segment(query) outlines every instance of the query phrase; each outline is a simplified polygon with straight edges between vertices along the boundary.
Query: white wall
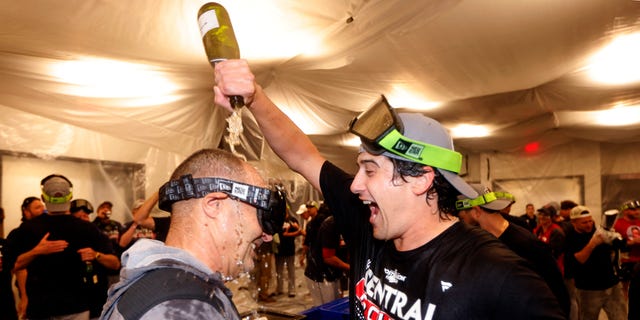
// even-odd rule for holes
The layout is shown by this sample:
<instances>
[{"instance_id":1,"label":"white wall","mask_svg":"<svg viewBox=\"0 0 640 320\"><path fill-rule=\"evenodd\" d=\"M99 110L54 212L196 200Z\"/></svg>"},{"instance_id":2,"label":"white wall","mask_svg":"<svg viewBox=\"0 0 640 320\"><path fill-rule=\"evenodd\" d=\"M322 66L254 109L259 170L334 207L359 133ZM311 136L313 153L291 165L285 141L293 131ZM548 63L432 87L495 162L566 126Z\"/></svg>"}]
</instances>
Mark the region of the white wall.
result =
<instances>
[{"instance_id":1,"label":"white wall","mask_svg":"<svg viewBox=\"0 0 640 320\"><path fill-rule=\"evenodd\" d=\"M518 190L505 190L516 194L517 201L512 210L512 214L523 214L526 203L531 202L537 209L551 201L573 200L592 209L598 222L602 209L602 190L601 175L606 174L626 174L634 177L640 177L640 144L619 144L588 142L581 142L566 145L538 153L527 154L523 153L515 154L486 153L467 156L470 162L469 169L468 181L479 182L489 185L496 181L511 180L510 186L519 184ZM584 177L582 190L575 190L575 177ZM562 185L551 189L547 181L555 181ZM523 195L518 198L517 194ZM572 188L567 190L562 188Z\"/></svg>"}]
</instances>

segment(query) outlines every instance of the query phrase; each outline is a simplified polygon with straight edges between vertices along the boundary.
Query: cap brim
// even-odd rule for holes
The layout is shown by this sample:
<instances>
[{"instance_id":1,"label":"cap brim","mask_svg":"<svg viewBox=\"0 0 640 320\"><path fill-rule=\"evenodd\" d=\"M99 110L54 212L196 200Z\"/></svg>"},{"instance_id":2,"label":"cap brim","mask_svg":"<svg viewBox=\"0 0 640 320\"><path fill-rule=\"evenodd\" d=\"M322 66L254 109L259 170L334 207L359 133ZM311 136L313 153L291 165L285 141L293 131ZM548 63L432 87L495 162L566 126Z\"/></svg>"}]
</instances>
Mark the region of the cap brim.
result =
<instances>
[{"instance_id":1,"label":"cap brim","mask_svg":"<svg viewBox=\"0 0 640 320\"><path fill-rule=\"evenodd\" d=\"M470 199L476 199L479 195L477 191L476 191L465 181L457 174L453 172L440 168L436 168L450 184L464 196Z\"/></svg>"},{"instance_id":2,"label":"cap brim","mask_svg":"<svg viewBox=\"0 0 640 320\"><path fill-rule=\"evenodd\" d=\"M49 203L45 202L45 206L46 206L48 212L66 212L70 210L70 202L57 204Z\"/></svg>"}]
</instances>

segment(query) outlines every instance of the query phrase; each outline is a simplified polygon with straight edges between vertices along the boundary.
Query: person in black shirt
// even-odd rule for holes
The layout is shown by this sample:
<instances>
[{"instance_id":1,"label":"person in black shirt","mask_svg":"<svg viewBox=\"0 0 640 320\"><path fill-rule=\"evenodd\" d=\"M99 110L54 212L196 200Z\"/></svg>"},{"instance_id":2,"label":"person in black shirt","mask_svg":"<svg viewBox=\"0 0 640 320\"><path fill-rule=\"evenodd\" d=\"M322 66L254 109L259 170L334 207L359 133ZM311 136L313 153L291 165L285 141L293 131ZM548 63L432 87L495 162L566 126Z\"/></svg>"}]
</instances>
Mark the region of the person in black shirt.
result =
<instances>
[{"instance_id":1,"label":"person in black shirt","mask_svg":"<svg viewBox=\"0 0 640 320\"><path fill-rule=\"evenodd\" d=\"M354 176L337 167L323 157L311 141L265 94L244 60L226 60L215 65L216 84L214 88L216 105L232 111L228 96L241 95L272 149L290 168L303 176L322 193L350 250L350 305L352 318L375 319L563 319L564 315L556 299L542 278L529 267L528 263L487 232L458 221L455 215L455 203L460 193L472 199L479 195L457 174L461 169L462 155L454 151L452 140L445 128L437 121L416 113L396 113L383 97L351 123L350 130L361 138L362 144L357 160L358 170Z\"/></svg>"},{"instance_id":2,"label":"person in black shirt","mask_svg":"<svg viewBox=\"0 0 640 320\"><path fill-rule=\"evenodd\" d=\"M537 217L535 213L535 209L533 204L532 203L528 203L525 207L525 213L520 216L520 219L525 222L526 228L526 229L530 231L531 233L536 228L538 224Z\"/></svg>"},{"instance_id":3,"label":"person in black shirt","mask_svg":"<svg viewBox=\"0 0 640 320\"><path fill-rule=\"evenodd\" d=\"M570 219L573 227L566 235L565 269L573 275L578 297L580 319L587 320L597 320L601 309L606 313L608 319L613 320L627 319L627 308L621 284L617 276L614 272L614 267L612 259L613 251L613 239L600 229L596 227L590 209L584 206L578 205L571 210Z\"/></svg>"},{"instance_id":4,"label":"person in black shirt","mask_svg":"<svg viewBox=\"0 0 640 320\"><path fill-rule=\"evenodd\" d=\"M570 304L569 295L564 283L563 276L549 247L537 239L529 230L505 220L499 211L513 202L513 197L505 192L492 192L488 187L473 183L472 187L482 196L474 199L468 199L462 196L457 203L460 218L471 225L478 226L495 236L517 254L532 264L534 269L545 281L556 297L567 317L570 311Z\"/></svg>"},{"instance_id":5,"label":"person in black shirt","mask_svg":"<svg viewBox=\"0 0 640 320\"><path fill-rule=\"evenodd\" d=\"M279 243L277 251L275 254L276 274L277 279L276 280L276 295L283 294L284 286L284 266L287 266L288 297L295 297L296 295L295 257L296 250L295 241L298 236L302 234L298 220L290 214L290 210L287 206L285 221L283 225L282 232L278 234L280 243Z\"/></svg>"},{"instance_id":6,"label":"person in black shirt","mask_svg":"<svg viewBox=\"0 0 640 320\"><path fill-rule=\"evenodd\" d=\"M88 265L100 260L116 270L119 266L119 262L108 239L93 224L71 216L69 212L72 195L72 184L66 177L54 174L46 177L41 181L42 197L47 208L47 213L24 223L19 235L10 245L15 247L10 250L17 255L14 270L27 269L27 281L26 286L29 299L25 316L30 319L36 319L60 316L68 316L75 319L89 318L89 301L85 285L85 277Z\"/></svg>"}]
</instances>

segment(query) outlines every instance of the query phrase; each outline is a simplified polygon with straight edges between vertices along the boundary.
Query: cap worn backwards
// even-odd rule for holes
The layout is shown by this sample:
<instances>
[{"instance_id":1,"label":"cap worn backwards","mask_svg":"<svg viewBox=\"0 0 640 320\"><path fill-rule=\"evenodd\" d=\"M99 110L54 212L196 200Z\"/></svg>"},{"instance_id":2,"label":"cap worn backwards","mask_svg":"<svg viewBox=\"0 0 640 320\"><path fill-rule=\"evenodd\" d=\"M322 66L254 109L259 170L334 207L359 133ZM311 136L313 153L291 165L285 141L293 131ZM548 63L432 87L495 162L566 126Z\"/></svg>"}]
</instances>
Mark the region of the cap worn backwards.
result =
<instances>
[{"instance_id":1,"label":"cap worn backwards","mask_svg":"<svg viewBox=\"0 0 640 320\"><path fill-rule=\"evenodd\" d=\"M570 215L570 219L572 220L585 217L589 217L592 216L592 215L588 207L579 205L571 209Z\"/></svg>"},{"instance_id":2,"label":"cap worn backwards","mask_svg":"<svg viewBox=\"0 0 640 320\"><path fill-rule=\"evenodd\" d=\"M453 151L454 151L453 141L446 129L437 121L433 119L417 113L399 113L398 115L402 122L404 130L403 135L407 138ZM444 177L451 184L463 195L468 198L475 198L480 195L455 172L433 166L438 170ZM407 161L414 161L388 151L384 151L382 155L392 158ZM377 153L370 151L364 143L362 148L371 153Z\"/></svg>"},{"instance_id":3,"label":"cap worn backwards","mask_svg":"<svg viewBox=\"0 0 640 320\"><path fill-rule=\"evenodd\" d=\"M301 204L296 212L296 214L300 215L300 214L304 213L307 209L307 208L305 204Z\"/></svg>"},{"instance_id":4,"label":"cap worn backwards","mask_svg":"<svg viewBox=\"0 0 640 320\"><path fill-rule=\"evenodd\" d=\"M41 183L42 198L47 208L48 212L67 212L70 208L70 202L72 198L72 184L67 178L61 175L54 174L44 178Z\"/></svg>"},{"instance_id":5,"label":"cap worn backwards","mask_svg":"<svg viewBox=\"0 0 640 320\"><path fill-rule=\"evenodd\" d=\"M549 202L541 208L537 209L537 212L545 216L553 217L556 216L558 211L560 207L557 203L558 202Z\"/></svg>"}]
</instances>

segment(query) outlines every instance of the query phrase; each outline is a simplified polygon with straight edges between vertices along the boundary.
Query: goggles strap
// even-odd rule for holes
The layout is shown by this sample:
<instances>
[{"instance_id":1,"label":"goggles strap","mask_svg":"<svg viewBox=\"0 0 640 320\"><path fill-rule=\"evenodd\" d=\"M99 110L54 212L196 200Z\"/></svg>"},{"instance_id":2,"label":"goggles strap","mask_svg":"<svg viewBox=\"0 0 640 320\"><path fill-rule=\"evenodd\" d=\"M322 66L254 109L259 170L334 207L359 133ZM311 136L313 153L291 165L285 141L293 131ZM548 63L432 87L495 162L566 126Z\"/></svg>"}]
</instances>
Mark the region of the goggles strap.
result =
<instances>
[{"instance_id":1,"label":"goggles strap","mask_svg":"<svg viewBox=\"0 0 640 320\"><path fill-rule=\"evenodd\" d=\"M491 192L480 195L479 197L472 199L464 199L456 201L456 210L464 210L469 209L475 206L478 206L492 202L499 199L504 200L515 201L515 197L511 194L507 192Z\"/></svg>"},{"instance_id":2,"label":"goggles strap","mask_svg":"<svg viewBox=\"0 0 640 320\"><path fill-rule=\"evenodd\" d=\"M271 190L226 179L209 177L198 178L194 178L190 175L185 175L177 180L171 180L160 188L160 192L161 198L159 207L164 210L170 212L171 205L173 202L195 198L201 198L212 192L223 192L234 198L258 208L266 210L270 208Z\"/></svg>"},{"instance_id":3,"label":"goggles strap","mask_svg":"<svg viewBox=\"0 0 640 320\"><path fill-rule=\"evenodd\" d=\"M437 146L410 139L402 135L398 130L394 129L377 142L383 148L388 151L403 157L412 161L457 173L459 173L462 163L462 155L458 152Z\"/></svg>"},{"instance_id":4,"label":"goggles strap","mask_svg":"<svg viewBox=\"0 0 640 320\"><path fill-rule=\"evenodd\" d=\"M65 196L59 197L50 196L48 195L43 191L42 193L42 197L44 201L49 203L56 204L60 204L69 202L73 197L73 196L72 192L71 192Z\"/></svg>"},{"instance_id":5,"label":"goggles strap","mask_svg":"<svg viewBox=\"0 0 640 320\"><path fill-rule=\"evenodd\" d=\"M507 192L496 191L495 194L497 199L508 200L514 202L515 202L515 196Z\"/></svg>"}]
</instances>

